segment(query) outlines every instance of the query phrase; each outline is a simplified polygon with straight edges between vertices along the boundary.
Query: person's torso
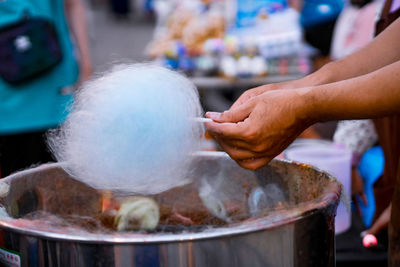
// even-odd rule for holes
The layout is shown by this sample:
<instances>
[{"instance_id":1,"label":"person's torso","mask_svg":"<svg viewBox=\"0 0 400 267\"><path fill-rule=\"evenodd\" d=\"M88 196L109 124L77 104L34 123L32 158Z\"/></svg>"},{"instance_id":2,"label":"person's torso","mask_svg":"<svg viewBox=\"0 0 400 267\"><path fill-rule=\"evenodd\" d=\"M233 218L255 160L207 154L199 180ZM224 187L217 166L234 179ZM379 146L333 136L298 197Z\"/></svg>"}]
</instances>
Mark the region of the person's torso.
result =
<instances>
[{"instance_id":1,"label":"person's torso","mask_svg":"<svg viewBox=\"0 0 400 267\"><path fill-rule=\"evenodd\" d=\"M75 83L78 75L78 67L74 55L74 51L65 17L63 0L6 0L0 2L0 28L19 22L25 17L38 17L47 19L54 25L59 41L62 52L62 61L49 71L29 81L16 85L12 85L0 77L0 135L4 135L39 130L43 130L56 125L63 121L66 115L66 108L71 99L71 94L64 94L62 89Z\"/></svg>"}]
</instances>

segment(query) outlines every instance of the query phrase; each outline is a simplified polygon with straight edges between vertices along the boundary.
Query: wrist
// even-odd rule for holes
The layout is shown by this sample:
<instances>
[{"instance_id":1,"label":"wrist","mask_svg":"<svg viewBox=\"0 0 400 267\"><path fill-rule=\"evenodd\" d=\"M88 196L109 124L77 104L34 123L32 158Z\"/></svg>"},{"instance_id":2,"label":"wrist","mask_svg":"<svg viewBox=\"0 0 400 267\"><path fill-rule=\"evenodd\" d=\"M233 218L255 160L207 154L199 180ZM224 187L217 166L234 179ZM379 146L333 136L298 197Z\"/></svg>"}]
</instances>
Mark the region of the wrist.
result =
<instances>
[{"instance_id":1,"label":"wrist","mask_svg":"<svg viewBox=\"0 0 400 267\"><path fill-rule=\"evenodd\" d=\"M334 62L330 62L317 71L301 79L305 81L301 82L306 86L316 86L331 83L336 81L334 77L335 70L335 64Z\"/></svg>"},{"instance_id":2,"label":"wrist","mask_svg":"<svg viewBox=\"0 0 400 267\"><path fill-rule=\"evenodd\" d=\"M297 118L302 121L305 126L308 127L319 121L319 117L317 114L316 109L317 109L315 100L314 91L312 87L305 87L307 88L303 88L295 89L295 96L294 100L296 109L297 109L296 114L297 112Z\"/></svg>"}]
</instances>

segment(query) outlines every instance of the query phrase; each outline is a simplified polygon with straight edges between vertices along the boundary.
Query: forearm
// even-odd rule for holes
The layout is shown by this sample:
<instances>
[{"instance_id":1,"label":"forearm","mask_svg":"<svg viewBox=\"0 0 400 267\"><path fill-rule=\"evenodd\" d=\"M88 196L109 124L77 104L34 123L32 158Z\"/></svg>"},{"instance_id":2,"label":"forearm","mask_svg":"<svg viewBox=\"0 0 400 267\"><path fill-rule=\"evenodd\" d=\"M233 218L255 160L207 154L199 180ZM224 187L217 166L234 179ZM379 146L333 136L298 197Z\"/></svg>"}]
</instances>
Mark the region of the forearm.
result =
<instances>
[{"instance_id":1,"label":"forearm","mask_svg":"<svg viewBox=\"0 0 400 267\"><path fill-rule=\"evenodd\" d=\"M400 51L397 46L400 42L400 19L398 19L389 27L367 45L356 52L342 59L330 63L326 65L319 70L299 80L281 84L281 86L276 89L287 89L304 87L320 85L339 81L355 77L369 73L379 69L385 66L400 60Z\"/></svg>"},{"instance_id":2,"label":"forearm","mask_svg":"<svg viewBox=\"0 0 400 267\"><path fill-rule=\"evenodd\" d=\"M70 28L75 39L78 50L80 55L80 60L79 58L81 68L92 68L90 56L89 43L87 31L87 26L86 19L85 8L83 4L80 0L65 0L65 7Z\"/></svg>"},{"instance_id":3,"label":"forearm","mask_svg":"<svg viewBox=\"0 0 400 267\"><path fill-rule=\"evenodd\" d=\"M323 71L326 76L325 83L334 82L355 77L369 73L400 60L400 51L397 45L400 41L400 20L398 19L390 26L367 45L354 53L340 60L328 64Z\"/></svg>"},{"instance_id":4,"label":"forearm","mask_svg":"<svg viewBox=\"0 0 400 267\"><path fill-rule=\"evenodd\" d=\"M387 66L375 71L355 78L319 86L309 88L297 89L299 94L301 95L305 104L306 115L314 122L343 119L352 119L373 118L391 115L400 113L400 60Z\"/></svg>"}]
</instances>

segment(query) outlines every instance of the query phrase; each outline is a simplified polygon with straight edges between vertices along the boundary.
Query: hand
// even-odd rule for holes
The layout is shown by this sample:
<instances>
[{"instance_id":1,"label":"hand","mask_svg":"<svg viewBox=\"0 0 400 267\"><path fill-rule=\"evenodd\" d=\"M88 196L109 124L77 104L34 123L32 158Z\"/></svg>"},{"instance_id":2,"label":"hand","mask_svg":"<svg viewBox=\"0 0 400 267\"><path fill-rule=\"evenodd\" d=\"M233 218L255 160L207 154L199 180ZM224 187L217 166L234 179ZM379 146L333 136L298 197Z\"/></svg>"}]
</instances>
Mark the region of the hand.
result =
<instances>
[{"instance_id":1,"label":"hand","mask_svg":"<svg viewBox=\"0 0 400 267\"><path fill-rule=\"evenodd\" d=\"M365 236L367 234L371 234L375 235L379 234L382 230L388 227L390 219L392 204L390 203L389 205L381 214L373 224L370 228L361 233L361 236Z\"/></svg>"},{"instance_id":2,"label":"hand","mask_svg":"<svg viewBox=\"0 0 400 267\"><path fill-rule=\"evenodd\" d=\"M308 105L301 96L304 91L296 90L272 90L252 97L242 104L223 113L208 112L206 116L214 121L205 124L206 128L210 132L225 151L242 167L255 170L265 165L283 150L306 128L312 123L308 116Z\"/></svg>"},{"instance_id":3,"label":"hand","mask_svg":"<svg viewBox=\"0 0 400 267\"><path fill-rule=\"evenodd\" d=\"M310 80L310 76L308 76L298 80L294 80L285 82L275 83L264 85L245 91L234 103L229 110L234 109L250 100L251 99L266 92L274 90L291 89L300 88L313 85L314 81L308 81Z\"/></svg>"},{"instance_id":4,"label":"hand","mask_svg":"<svg viewBox=\"0 0 400 267\"><path fill-rule=\"evenodd\" d=\"M244 92L233 104L230 108L229 110L235 109L241 105L247 102L251 99L261 94L271 90L274 90L274 84L268 84L270 85L265 85L250 89Z\"/></svg>"}]
</instances>

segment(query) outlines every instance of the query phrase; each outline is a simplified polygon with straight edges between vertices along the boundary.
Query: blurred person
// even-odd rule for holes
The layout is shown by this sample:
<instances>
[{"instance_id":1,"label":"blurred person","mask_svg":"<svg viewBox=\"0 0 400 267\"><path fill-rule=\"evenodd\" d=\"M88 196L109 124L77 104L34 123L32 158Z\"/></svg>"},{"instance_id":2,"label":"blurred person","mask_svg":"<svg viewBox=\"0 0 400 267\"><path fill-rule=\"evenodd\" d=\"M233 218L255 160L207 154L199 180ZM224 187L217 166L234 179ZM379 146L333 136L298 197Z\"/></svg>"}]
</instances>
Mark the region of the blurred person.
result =
<instances>
[{"instance_id":1,"label":"blurred person","mask_svg":"<svg viewBox=\"0 0 400 267\"><path fill-rule=\"evenodd\" d=\"M382 1L360 0L351 0L342 12L337 20L334 31L330 56L332 59L337 60L355 52L369 43L373 39L375 31L375 19L380 10ZM343 145L353 152L353 168L357 166L362 155L370 148L374 145L377 140L377 135L373 123L367 120L353 121L345 121L339 122L333 138L335 142Z\"/></svg>"},{"instance_id":2,"label":"blurred person","mask_svg":"<svg viewBox=\"0 0 400 267\"><path fill-rule=\"evenodd\" d=\"M334 29L330 53L330 59L337 60L350 54L361 48L370 42L374 37L376 20L382 7L382 0L351 0L348 5L346 5L340 14L336 22Z\"/></svg>"},{"instance_id":3,"label":"blurred person","mask_svg":"<svg viewBox=\"0 0 400 267\"><path fill-rule=\"evenodd\" d=\"M360 236L363 237L369 234L375 235L376 236L377 235L382 231L388 228L390 220L391 208L392 204L390 203L388 207L385 208L385 209L377 219L375 222L371 227L364 231L360 233Z\"/></svg>"},{"instance_id":4,"label":"blurred person","mask_svg":"<svg viewBox=\"0 0 400 267\"><path fill-rule=\"evenodd\" d=\"M337 60L346 56L356 51L366 45L373 39L375 31L375 21L383 3L379 0L351 0L344 8L340 14L335 24L330 54L331 59ZM358 211L361 213L357 199L361 200L366 206L367 198L364 192L364 188L363 179L360 175L357 169L362 155L377 142L377 134L374 126L371 120L350 120L339 122L335 131L333 138L334 143L344 147L351 151L353 155L352 160L352 195ZM378 208L376 214L377 219L386 207L382 207L378 198ZM311 135L304 133L313 132L313 127L309 127L300 137L308 137ZM310 137L312 138L318 138L318 134Z\"/></svg>"},{"instance_id":5,"label":"blurred person","mask_svg":"<svg viewBox=\"0 0 400 267\"><path fill-rule=\"evenodd\" d=\"M382 0L350 0L343 8L334 24L332 31L325 29L325 32L332 36L332 41L330 45L330 52L320 60L316 60L316 69L320 68L324 64L328 63L332 59L337 60L346 56L352 53L366 45L373 39L375 31L375 24L377 16L382 6ZM361 193L362 184L358 178L360 178L357 172L357 166L362 154L368 150L377 141L372 137L376 136L373 124L367 122L356 121L352 122L340 122L337 126L335 133L337 132L341 133L344 132L347 134L334 134L333 138L335 143L339 143L353 152L352 179L357 189L352 191L356 194ZM312 126L300 135L301 138L321 138L319 132ZM302 4L300 0L290 0L292 7L300 11ZM369 133L362 134L366 129ZM367 140L362 140L359 138L367 138ZM364 141L367 141L365 145Z\"/></svg>"},{"instance_id":6,"label":"blurred person","mask_svg":"<svg viewBox=\"0 0 400 267\"><path fill-rule=\"evenodd\" d=\"M400 5L400 1L389 1L385 3L381 17L377 24L377 37L366 46L354 53L340 60L328 64L318 71L304 78L289 82L262 86L245 92L228 111L221 113L208 112L206 115L214 121L205 124L207 128L225 151L242 167L250 169L257 169L265 165L291 143L305 128L317 122L339 119L356 119L373 118L385 157L384 173L380 181L384 186L377 198L392 200L389 230L389 266L400 266L400 172L399 168L400 148L400 53L396 46L400 41Z\"/></svg>"},{"instance_id":7,"label":"blurred person","mask_svg":"<svg viewBox=\"0 0 400 267\"><path fill-rule=\"evenodd\" d=\"M38 163L51 161L52 157L45 144L44 133L50 128L56 127L66 118L68 105L72 100L73 86L88 79L92 73L92 67L90 59L85 17L85 9L80 0L48 0L36 1L6 0L0 2L0 167L1 177L5 177L11 173ZM75 57L79 55L79 67Z\"/></svg>"},{"instance_id":8,"label":"blurred person","mask_svg":"<svg viewBox=\"0 0 400 267\"><path fill-rule=\"evenodd\" d=\"M361 177L358 168L362 155L378 141L375 127L371 120L357 120L353 121L343 121L339 123L334 136L335 143L341 144L353 152L352 169L352 195L356 206L359 212L361 211L357 200L361 201L364 207L365 214L364 221L369 228L363 232L375 235L386 228L389 222L390 206L390 198L382 197L381 190L382 183L378 181L374 183L373 189L377 197L372 198L373 203L368 204L367 198L364 192L364 186L373 186L368 183L364 185L363 180L368 177ZM366 45L373 39L375 32L375 22L382 7L383 1L379 0L351 0L349 4L344 9L340 15L335 26L331 54L331 58L335 60L342 58L358 50ZM373 212L374 214L372 227L368 221L368 212Z\"/></svg>"},{"instance_id":9,"label":"blurred person","mask_svg":"<svg viewBox=\"0 0 400 267\"><path fill-rule=\"evenodd\" d=\"M304 31L304 38L309 44L318 49L318 50L322 56L328 56L330 51L334 27L337 19L344 6L343 0L290 0L289 3L292 7L300 12L300 23Z\"/></svg>"},{"instance_id":10,"label":"blurred person","mask_svg":"<svg viewBox=\"0 0 400 267\"><path fill-rule=\"evenodd\" d=\"M334 143L347 149L352 152L352 170L353 174L352 176L353 192L355 195L359 195L364 199L366 198L362 191L362 181L360 185L360 183L357 168L360 162L362 155L369 149L378 142L378 137L372 120L345 120L339 122L335 131L333 138Z\"/></svg>"}]
</instances>

